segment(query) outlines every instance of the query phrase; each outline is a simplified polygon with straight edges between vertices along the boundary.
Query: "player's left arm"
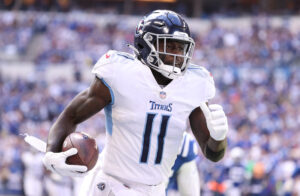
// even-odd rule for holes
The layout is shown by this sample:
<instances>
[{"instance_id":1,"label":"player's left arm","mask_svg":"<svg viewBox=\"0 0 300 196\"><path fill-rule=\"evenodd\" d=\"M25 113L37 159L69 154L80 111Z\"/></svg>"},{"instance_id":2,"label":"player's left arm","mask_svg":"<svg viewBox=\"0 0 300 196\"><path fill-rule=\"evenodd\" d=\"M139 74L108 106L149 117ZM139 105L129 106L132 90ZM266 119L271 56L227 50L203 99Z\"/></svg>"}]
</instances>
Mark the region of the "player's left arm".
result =
<instances>
[{"instance_id":1,"label":"player's left arm","mask_svg":"<svg viewBox=\"0 0 300 196\"><path fill-rule=\"evenodd\" d=\"M216 162L222 159L224 156L227 145L227 141L226 136L228 131L228 127L227 118L223 110L222 106L215 104L208 106L207 103L201 103L200 107L195 108L190 114L189 119L192 131L197 141L198 142L205 157L212 161Z\"/></svg>"}]
</instances>

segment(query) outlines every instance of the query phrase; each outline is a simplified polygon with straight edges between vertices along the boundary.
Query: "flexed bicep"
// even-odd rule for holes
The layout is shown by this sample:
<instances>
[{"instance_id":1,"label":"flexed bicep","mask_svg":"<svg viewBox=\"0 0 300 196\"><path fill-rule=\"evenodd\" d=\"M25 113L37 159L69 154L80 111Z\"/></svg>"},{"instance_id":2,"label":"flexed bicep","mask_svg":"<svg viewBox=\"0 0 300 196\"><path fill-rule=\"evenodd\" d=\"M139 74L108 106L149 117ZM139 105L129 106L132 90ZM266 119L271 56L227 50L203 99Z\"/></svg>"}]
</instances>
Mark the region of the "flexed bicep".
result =
<instances>
[{"instance_id":1,"label":"flexed bicep","mask_svg":"<svg viewBox=\"0 0 300 196\"><path fill-rule=\"evenodd\" d=\"M111 97L110 92L108 88L101 80L96 77L92 83L89 88L77 95L70 103L66 108L64 112L70 117L72 121L76 124L80 123L87 119L101 110L107 105L111 103Z\"/></svg>"}]
</instances>

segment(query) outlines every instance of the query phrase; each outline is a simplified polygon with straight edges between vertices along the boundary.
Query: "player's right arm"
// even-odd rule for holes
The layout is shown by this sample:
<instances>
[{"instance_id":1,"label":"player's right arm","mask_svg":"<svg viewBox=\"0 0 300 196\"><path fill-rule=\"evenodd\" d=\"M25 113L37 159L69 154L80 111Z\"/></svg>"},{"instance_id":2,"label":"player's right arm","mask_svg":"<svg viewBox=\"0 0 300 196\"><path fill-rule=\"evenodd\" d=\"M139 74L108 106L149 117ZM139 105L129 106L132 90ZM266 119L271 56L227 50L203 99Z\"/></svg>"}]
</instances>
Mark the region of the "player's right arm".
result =
<instances>
[{"instance_id":1,"label":"player's right arm","mask_svg":"<svg viewBox=\"0 0 300 196\"><path fill-rule=\"evenodd\" d=\"M49 134L47 144L47 151L57 152L61 152L61 147L64 140L69 134L75 131L76 125L82 122L95 114L101 110L107 105L111 102L111 97L110 92L107 86L99 79L96 76L89 88L85 90L80 93L70 102L59 116L58 118L51 128Z\"/></svg>"},{"instance_id":2,"label":"player's right arm","mask_svg":"<svg viewBox=\"0 0 300 196\"><path fill-rule=\"evenodd\" d=\"M84 172L88 170L86 166L73 165L69 165L65 162L68 157L78 153L76 148L72 148L64 152L60 152L61 150L62 144L67 135L75 131L77 125L90 117L95 114L102 109L111 102L111 97L110 92L107 86L99 79L96 76L89 88L82 92L77 95L65 108L51 128L49 134L47 144L47 151L44 157L43 162L46 168L61 175L70 176L80 176Z\"/></svg>"}]
</instances>

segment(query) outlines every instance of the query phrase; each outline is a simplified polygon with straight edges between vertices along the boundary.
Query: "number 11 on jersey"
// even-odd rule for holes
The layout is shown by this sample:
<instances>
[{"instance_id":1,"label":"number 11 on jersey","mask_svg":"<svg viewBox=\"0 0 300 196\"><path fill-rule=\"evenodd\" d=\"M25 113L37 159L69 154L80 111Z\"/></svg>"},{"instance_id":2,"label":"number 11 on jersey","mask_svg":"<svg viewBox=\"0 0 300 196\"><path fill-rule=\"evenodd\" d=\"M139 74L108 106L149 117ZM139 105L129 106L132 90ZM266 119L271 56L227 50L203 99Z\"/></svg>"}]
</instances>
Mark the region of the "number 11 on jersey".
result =
<instances>
[{"instance_id":1,"label":"number 11 on jersey","mask_svg":"<svg viewBox=\"0 0 300 196\"><path fill-rule=\"evenodd\" d=\"M147 115L145 128L144 132L143 141L142 153L140 158L140 162L143 163L147 163L149 150L150 150L150 141L153 123L155 116L156 118L157 113L148 113ZM169 115L162 115L161 123L160 126L160 130L158 136L158 146L155 160L155 164L160 164L161 162L163 151L164 143L164 139L166 134L168 122L170 117Z\"/></svg>"}]
</instances>

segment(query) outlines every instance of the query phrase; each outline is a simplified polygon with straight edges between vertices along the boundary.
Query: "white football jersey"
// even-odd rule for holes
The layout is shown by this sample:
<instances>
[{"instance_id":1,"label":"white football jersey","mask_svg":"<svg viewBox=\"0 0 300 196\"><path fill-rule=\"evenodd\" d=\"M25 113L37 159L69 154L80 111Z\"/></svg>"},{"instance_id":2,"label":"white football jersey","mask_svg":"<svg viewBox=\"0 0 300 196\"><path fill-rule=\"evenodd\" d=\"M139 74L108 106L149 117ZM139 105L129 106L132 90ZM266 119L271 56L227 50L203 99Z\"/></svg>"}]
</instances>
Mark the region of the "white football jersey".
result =
<instances>
[{"instance_id":1,"label":"white football jersey","mask_svg":"<svg viewBox=\"0 0 300 196\"><path fill-rule=\"evenodd\" d=\"M187 129L187 120L190 114L200 103L212 98L215 94L214 82L210 74L205 68L198 66L190 66L184 75L174 80L169 84L163 88L157 83L149 67L141 63L140 61L129 54L111 50L100 58L94 67L92 71L109 89L111 94L112 99L111 104L105 107L107 136L105 147L103 153L103 171L111 175L124 179L149 185L155 185L167 180L179 150L183 136L183 132Z\"/></svg>"}]
</instances>

